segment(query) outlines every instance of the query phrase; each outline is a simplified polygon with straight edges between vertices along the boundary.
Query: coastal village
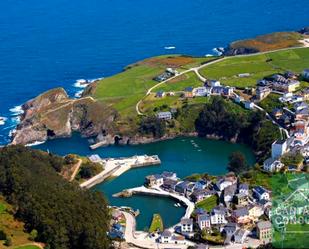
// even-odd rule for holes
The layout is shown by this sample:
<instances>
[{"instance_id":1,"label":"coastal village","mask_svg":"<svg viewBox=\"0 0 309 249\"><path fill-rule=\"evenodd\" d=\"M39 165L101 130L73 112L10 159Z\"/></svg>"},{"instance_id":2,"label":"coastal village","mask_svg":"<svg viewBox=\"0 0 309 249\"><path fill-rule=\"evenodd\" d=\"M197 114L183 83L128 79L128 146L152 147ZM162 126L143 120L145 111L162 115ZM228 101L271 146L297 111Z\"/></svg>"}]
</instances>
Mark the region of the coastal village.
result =
<instances>
[{"instance_id":1,"label":"coastal village","mask_svg":"<svg viewBox=\"0 0 309 249\"><path fill-rule=\"evenodd\" d=\"M134 194L146 194L162 196L167 196L176 200L175 206L186 206L186 211L182 219L172 227L146 233L144 240L157 245L161 245L160 248L185 248L189 246L193 248L208 248L214 245L223 245L227 248L244 248L244 245L254 247L271 242L273 229L271 221L271 210L272 206L271 199L272 194L271 190L259 185L251 185L244 182L232 172L223 176L215 177L211 179L203 178L197 181L178 178L176 172L161 172L163 173L146 176L143 186L125 190L121 193L115 194L119 197L128 197ZM206 80L204 85L195 88L188 86L181 95L185 98L206 97L217 95L232 99L247 109L264 111L272 122L280 127L282 138L273 142L271 149L271 157L265 160L260 170L268 173L305 171L309 160L309 106L306 102L309 98L309 88L300 89L301 80L309 80L309 69L305 69L300 75L288 71L284 74L276 74L258 81L256 89L247 89L240 91L232 87L222 85L218 80ZM113 212L113 220L111 235L125 240L125 226L123 213L117 207ZM269 113L258 104L271 94L277 94L281 108L276 107ZM160 82L178 74L178 72L168 68L164 74L158 76L156 80ZM173 119L174 110L156 113L159 119L168 120ZM158 91L155 96L159 98L176 95L172 92ZM243 73L238 77L248 77L248 73ZM291 160L281 160L286 156Z\"/></svg>"}]
</instances>

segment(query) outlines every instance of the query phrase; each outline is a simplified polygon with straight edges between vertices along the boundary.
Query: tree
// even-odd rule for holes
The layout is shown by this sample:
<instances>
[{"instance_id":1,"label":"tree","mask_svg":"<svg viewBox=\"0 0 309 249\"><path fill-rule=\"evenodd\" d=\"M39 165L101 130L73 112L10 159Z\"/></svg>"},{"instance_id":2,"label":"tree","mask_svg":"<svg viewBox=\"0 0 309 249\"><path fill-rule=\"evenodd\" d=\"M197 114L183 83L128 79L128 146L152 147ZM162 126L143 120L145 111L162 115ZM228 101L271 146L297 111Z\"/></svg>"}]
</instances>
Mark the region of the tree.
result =
<instances>
[{"instance_id":1,"label":"tree","mask_svg":"<svg viewBox=\"0 0 309 249\"><path fill-rule=\"evenodd\" d=\"M140 129L139 129L142 134L151 134L153 137L158 138L159 138L165 135L166 125L165 121L163 120L161 120L154 116L148 116L150 117L143 118L140 125Z\"/></svg>"},{"instance_id":2,"label":"tree","mask_svg":"<svg viewBox=\"0 0 309 249\"><path fill-rule=\"evenodd\" d=\"M228 171L232 171L237 174L241 173L248 170L248 165L246 161L245 156L240 152L233 152L229 157L229 163L227 169Z\"/></svg>"}]
</instances>

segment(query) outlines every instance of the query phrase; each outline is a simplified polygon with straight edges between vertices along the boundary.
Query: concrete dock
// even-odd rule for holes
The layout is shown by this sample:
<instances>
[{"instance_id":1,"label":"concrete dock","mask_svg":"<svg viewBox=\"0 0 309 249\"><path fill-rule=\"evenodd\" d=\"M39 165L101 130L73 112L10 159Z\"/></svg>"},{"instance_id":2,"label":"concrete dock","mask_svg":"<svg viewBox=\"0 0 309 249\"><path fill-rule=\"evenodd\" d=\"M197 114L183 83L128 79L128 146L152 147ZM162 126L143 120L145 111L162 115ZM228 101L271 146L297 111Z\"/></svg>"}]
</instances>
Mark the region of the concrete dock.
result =
<instances>
[{"instance_id":1,"label":"concrete dock","mask_svg":"<svg viewBox=\"0 0 309 249\"><path fill-rule=\"evenodd\" d=\"M90 188L97 184L101 183L102 182L106 179L110 177L115 177L119 176L125 172L132 168L135 168L161 164L161 161L157 155L147 156L149 155L144 155L140 156L135 156L127 158L106 158L102 159L97 156L96 157L96 163L100 163L105 168L102 172L86 181L79 185L83 188Z\"/></svg>"}]
</instances>

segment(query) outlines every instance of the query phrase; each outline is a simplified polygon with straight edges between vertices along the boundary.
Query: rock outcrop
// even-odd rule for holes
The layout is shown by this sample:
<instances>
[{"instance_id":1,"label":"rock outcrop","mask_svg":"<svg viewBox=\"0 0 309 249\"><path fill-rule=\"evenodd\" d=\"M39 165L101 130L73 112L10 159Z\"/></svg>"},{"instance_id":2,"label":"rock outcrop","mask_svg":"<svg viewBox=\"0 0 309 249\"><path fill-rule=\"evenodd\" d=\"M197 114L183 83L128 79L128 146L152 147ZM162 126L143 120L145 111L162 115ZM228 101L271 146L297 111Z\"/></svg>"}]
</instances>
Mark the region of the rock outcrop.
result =
<instances>
[{"instance_id":1,"label":"rock outcrop","mask_svg":"<svg viewBox=\"0 0 309 249\"><path fill-rule=\"evenodd\" d=\"M29 101L22 106L24 113L21 117L21 122L17 127L15 132L13 133L12 144L25 144L32 143L36 141L44 141L49 139L72 136L71 135L73 131L79 131L83 136L88 137L97 136L101 134L113 134L114 130L113 123L117 115L117 112L108 106L100 102L95 100L91 97L85 97L78 99L70 99L63 88L57 88L46 92Z\"/></svg>"}]
</instances>

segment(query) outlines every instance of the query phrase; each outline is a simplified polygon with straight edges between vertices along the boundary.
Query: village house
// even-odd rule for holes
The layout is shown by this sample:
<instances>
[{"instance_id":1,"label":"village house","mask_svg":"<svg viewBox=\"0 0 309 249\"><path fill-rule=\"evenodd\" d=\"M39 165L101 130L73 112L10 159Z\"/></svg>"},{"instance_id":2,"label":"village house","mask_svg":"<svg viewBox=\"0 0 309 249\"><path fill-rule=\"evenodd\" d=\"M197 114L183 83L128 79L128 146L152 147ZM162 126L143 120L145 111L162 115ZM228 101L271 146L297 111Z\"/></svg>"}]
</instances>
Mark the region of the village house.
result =
<instances>
[{"instance_id":1,"label":"village house","mask_svg":"<svg viewBox=\"0 0 309 249\"><path fill-rule=\"evenodd\" d=\"M283 168L284 166L284 164L279 160L275 158L268 158L268 159L264 161L263 168L265 171L272 172L276 172Z\"/></svg>"},{"instance_id":2,"label":"village house","mask_svg":"<svg viewBox=\"0 0 309 249\"><path fill-rule=\"evenodd\" d=\"M260 101L267 97L271 92L271 89L267 87L263 87L259 86L256 91L256 97L258 101Z\"/></svg>"},{"instance_id":3,"label":"village house","mask_svg":"<svg viewBox=\"0 0 309 249\"><path fill-rule=\"evenodd\" d=\"M235 223L226 223L228 224L224 225L223 232L227 235L225 236L229 236L232 237L235 233L238 228L237 224Z\"/></svg>"},{"instance_id":4,"label":"village house","mask_svg":"<svg viewBox=\"0 0 309 249\"><path fill-rule=\"evenodd\" d=\"M180 194L185 195L187 194L187 190L188 186L190 183L189 181L181 181L183 182L179 182L175 187L175 191L179 193Z\"/></svg>"},{"instance_id":5,"label":"village house","mask_svg":"<svg viewBox=\"0 0 309 249\"><path fill-rule=\"evenodd\" d=\"M252 191L253 191L253 194L256 199L257 197L257 200L262 200L262 199L266 200L270 200L270 196L269 191L264 188L260 186L256 186L258 187L254 187Z\"/></svg>"},{"instance_id":6,"label":"village house","mask_svg":"<svg viewBox=\"0 0 309 249\"><path fill-rule=\"evenodd\" d=\"M300 111L304 109L308 109L308 104L305 102L298 102L296 103L295 103L293 107L295 111Z\"/></svg>"},{"instance_id":7,"label":"village house","mask_svg":"<svg viewBox=\"0 0 309 249\"><path fill-rule=\"evenodd\" d=\"M309 88L306 88L301 91L301 96L302 96L304 100L309 100Z\"/></svg>"},{"instance_id":8,"label":"village house","mask_svg":"<svg viewBox=\"0 0 309 249\"><path fill-rule=\"evenodd\" d=\"M164 244L168 244L172 243L172 234L169 230L165 229L161 234L160 239L159 237L159 242Z\"/></svg>"},{"instance_id":9,"label":"village house","mask_svg":"<svg viewBox=\"0 0 309 249\"><path fill-rule=\"evenodd\" d=\"M207 230L211 228L211 222L210 215L208 214L199 214L201 215L197 215L197 223L200 229L202 230L206 229Z\"/></svg>"},{"instance_id":10,"label":"village house","mask_svg":"<svg viewBox=\"0 0 309 249\"><path fill-rule=\"evenodd\" d=\"M185 234L190 233L194 232L193 231L193 219L189 218L182 218L180 223L181 225L181 233Z\"/></svg>"},{"instance_id":11,"label":"village house","mask_svg":"<svg viewBox=\"0 0 309 249\"><path fill-rule=\"evenodd\" d=\"M245 101L243 102L246 109L252 110L254 107L254 103L249 101Z\"/></svg>"},{"instance_id":12,"label":"village house","mask_svg":"<svg viewBox=\"0 0 309 249\"><path fill-rule=\"evenodd\" d=\"M198 202L202 201L207 198L215 194L216 194L216 192L211 190L203 189L198 189L196 190L192 193L190 197L193 202Z\"/></svg>"},{"instance_id":13,"label":"village house","mask_svg":"<svg viewBox=\"0 0 309 249\"><path fill-rule=\"evenodd\" d=\"M241 183L243 184L239 184L238 188L238 192L239 194L248 195L249 193L249 185L245 183Z\"/></svg>"},{"instance_id":14,"label":"village house","mask_svg":"<svg viewBox=\"0 0 309 249\"><path fill-rule=\"evenodd\" d=\"M229 179L226 179L226 177L222 177L224 178L219 179L216 184L217 185L215 185L218 190L221 191L222 191L227 187L237 182L235 181L233 181Z\"/></svg>"},{"instance_id":15,"label":"village house","mask_svg":"<svg viewBox=\"0 0 309 249\"><path fill-rule=\"evenodd\" d=\"M164 81L176 75L178 75L178 72L174 69L170 68L166 68L165 72L164 72L161 74L155 77L154 80L160 82Z\"/></svg>"},{"instance_id":16,"label":"village house","mask_svg":"<svg viewBox=\"0 0 309 249\"><path fill-rule=\"evenodd\" d=\"M186 87L184 91L184 97L186 98L190 98L194 97L193 92L193 87Z\"/></svg>"},{"instance_id":17,"label":"village house","mask_svg":"<svg viewBox=\"0 0 309 249\"><path fill-rule=\"evenodd\" d=\"M208 80L210 81L206 81L206 85L207 85L211 87L217 87L221 86L221 85L220 81L214 80Z\"/></svg>"},{"instance_id":18,"label":"village house","mask_svg":"<svg viewBox=\"0 0 309 249\"><path fill-rule=\"evenodd\" d=\"M262 206L254 204L250 204L248 207L249 216L251 220L255 221L259 220L257 219L264 214L264 210Z\"/></svg>"},{"instance_id":19,"label":"village house","mask_svg":"<svg viewBox=\"0 0 309 249\"><path fill-rule=\"evenodd\" d=\"M244 194L239 194L241 193L235 195L236 203L239 206L244 206L248 204L249 200L249 196Z\"/></svg>"},{"instance_id":20,"label":"village house","mask_svg":"<svg viewBox=\"0 0 309 249\"><path fill-rule=\"evenodd\" d=\"M177 175L177 174L173 172L163 171L164 172L160 175L165 179L169 179L178 180Z\"/></svg>"},{"instance_id":21,"label":"village house","mask_svg":"<svg viewBox=\"0 0 309 249\"><path fill-rule=\"evenodd\" d=\"M235 244L236 243L241 244L245 244L244 243L247 237L248 233L249 232L243 229L239 229L235 232L234 237Z\"/></svg>"},{"instance_id":22,"label":"village house","mask_svg":"<svg viewBox=\"0 0 309 249\"><path fill-rule=\"evenodd\" d=\"M168 111L164 112L158 112L157 114L157 118L164 120L171 120L172 118L172 113Z\"/></svg>"},{"instance_id":23,"label":"village house","mask_svg":"<svg viewBox=\"0 0 309 249\"><path fill-rule=\"evenodd\" d=\"M211 223L212 225L225 224L227 223L226 217L227 213L227 209L224 207L220 205L212 209L211 214Z\"/></svg>"},{"instance_id":24,"label":"village house","mask_svg":"<svg viewBox=\"0 0 309 249\"><path fill-rule=\"evenodd\" d=\"M298 145L303 146L309 142L309 131L308 122L304 120L299 120L295 122L294 125L293 133L294 141L293 140L294 145Z\"/></svg>"},{"instance_id":25,"label":"village house","mask_svg":"<svg viewBox=\"0 0 309 249\"><path fill-rule=\"evenodd\" d=\"M236 96L234 99L234 100L236 103L240 103L244 101L244 98L240 96Z\"/></svg>"},{"instance_id":26,"label":"village house","mask_svg":"<svg viewBox=\"0 0 309 249\"><path fill-rule=\"evenodd\" d=\"M279 119L283 114L283 109L279 108L274 108L272 112L273 113L271 113L274 118Z\"/></svg>"},{"instance_id":27,"label":"village house","mask_svg":"<svg viewBox=\"0 0 309 249\"><path fill-rule=\"evenodd\" d=\"M206 244L199 244L195 246L195 249L209 249L209 246Z\"/></svg>"},{"instance_id":28,"label":"village house","mask_svg":"<svg viewBox=\"0 0 309 249\"><path fill-rule=\"evenodd\" d=\"M173 179L167 178L166 177L163 181L163 186L162 184L161 188L168 191L175 191L175 188L178 183L178 181Z\"/></svg>"},{"instance_id":29,"label":"village house","mask_svg":"<svg viewBox=\"0 0 309 249\"><path fill-rule=\"evenodd\" d=\"M277 140L272 144L271 153L272 158L277 158L281 157L281 156L289 151L290 146L292 142L292 139L285 139L287 140L279 139L281 140Z\"/></svg>"},{"instance_id":30,"label":"village house","mask_svg":"<svg viewBox=\"0 0 309 249\"><path fill-rule=\"evenodd\" d=\"M249 216L249 212L247 207L241 207L232 211L232 217L233 221L239 224L246 224L250 222L251 220Z\"/></svg>"},{"instance_id":31,"label":"village house","mask_svg":"<svg viewBox=\"0 0 309 249\"><path fill-rule=\"evenodd\" d=\"M237 184L235 184L237 183L233 184L229 186L224 189L224 201L227 206L228 204L228 203L232 201L237 189Z\"/></svg>"},{"instance_id":32,"label":"village house","mask_svg":"<svg viewBox=\"0 0 309 249\"><path fill-rule=\"evenodd\" d=\"M271 241L272 237L272 225L270 221L259 221L257 224L257 236L259 240L266 243Z\"/></svg>"},{"instance_id":33,"label":"village house","mask_svg":"<svg viewBox=\"0 0 309 249\"><path fill-rule=\"evenodd\" d=\"M198 87L193 89L193 96L197 97L201 97L208 96L211 94L211 88L208 88L204 86L202 87Z\"/></svg>"},{"instance_id":34,"label":"village house","mask_svg":"<svg viewBox=\"0 0 309 249\"><path fill-rule=\"evenodd\" d=\"M309 69L305 69L302 73L302 75L305 80L309 80Z\"/></svg>"},{"instance_id":35,"label":"village house","mask_svg":"<svg viewBox=\"0 0 309 249\"><path fill-rule=\"evenodd\" d=\"M152 175L146 176L145 181L145 185L149 187L157 186L161 186L164 182L163 183L163 179L162 175L156 174L157 175Z\"/></svg>"},{"instance_id":36,"label":"village house","mask_svg":"<svg viewBox=\"0 0 309 249\"><path fill-rule=\"evenodd\" d=\"M280 98L279 96L279 101L283 103L287 103L291 101L292 101L293 95L293 93L289 93L291 92L287 93L284 93Z\"/></svg>"},{"instance_id":37,"label":"village house","mask_svg":"<svg viewBox=\"0 0 309 249\"><path fill-rule=\"evenodd\" d=\"M163 98L165 96L165 92L161 90L162 91L158 91L156 94L156 97L159 98Z\"/></svg>"}]
</instances>

